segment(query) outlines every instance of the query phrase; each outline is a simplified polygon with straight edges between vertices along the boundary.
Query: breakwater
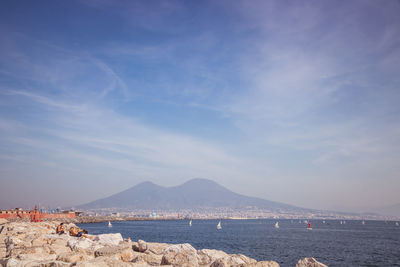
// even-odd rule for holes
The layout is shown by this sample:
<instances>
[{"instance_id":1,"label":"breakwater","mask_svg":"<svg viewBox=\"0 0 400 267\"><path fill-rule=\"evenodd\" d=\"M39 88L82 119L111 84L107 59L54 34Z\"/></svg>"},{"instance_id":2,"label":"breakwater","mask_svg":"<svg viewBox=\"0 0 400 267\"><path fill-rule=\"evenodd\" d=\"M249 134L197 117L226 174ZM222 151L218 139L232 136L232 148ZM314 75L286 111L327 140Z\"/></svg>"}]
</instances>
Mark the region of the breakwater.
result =
<instances>
[{"instance_id":1,"label":"breakwater","mask_svg":"<svg viewBox=\"0 0 400 267\"><path fill-rule=\"evenodd\" d=\"M204 266L223 267L227 266L254 267L275 267L280 265L273 261L258 261L241 254L229 254L223 251L207 249L196 250L189 244L174 244L147 242L142 240L135 241L124 239L120 233L89 235L85 237L74 237L67 234L56 234L55 230L59 222L53 221L35 223L25 222L9 222L5 220L0 220L0 265L9 267L18 266L103 266L154 266L167 265L176 267L181 266ZM296 267L313 266L326 266L312 258L304 258L297 263ZM72 222L64 225L66 232L72 227L77 227Z\"/></svg>"}]
</instances>

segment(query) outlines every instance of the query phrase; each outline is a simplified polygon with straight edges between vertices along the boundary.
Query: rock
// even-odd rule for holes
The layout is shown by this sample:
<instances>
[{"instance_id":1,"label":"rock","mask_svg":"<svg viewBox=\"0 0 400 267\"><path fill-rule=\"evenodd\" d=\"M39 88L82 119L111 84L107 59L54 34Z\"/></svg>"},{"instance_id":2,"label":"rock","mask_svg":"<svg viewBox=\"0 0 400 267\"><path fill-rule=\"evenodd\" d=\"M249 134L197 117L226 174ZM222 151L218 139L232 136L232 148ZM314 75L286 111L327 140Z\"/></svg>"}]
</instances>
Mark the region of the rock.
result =
<instances>
[{"instance_id":1,"label":"rock","mask_svg":"<svg viewBox=\"0 0 400 267\"><path fill-rule=\"evenodd\" d=\"M133 250L139 252L145 252L148 248L147 242L146 242L142 240L138 240L138 242L134 242L132 246Z\"/></svg>"},{"instance_id":2,"label":"rock","mask_svg":"<svg viewBox=\"0 0 400 267\"><path fill-rule=\"evenodd\" d=\"M93 250L94 242L88 238L80 237L81 238L77 238L69 240L67 244L73 251L85 251Z\"/></svg>"},{"instance_id":3,"label":"rock","mask_svg":"<svg viewBox=\"0 0 400 267\"><path fill-rule=\"evenodd\" d=\"M133 256L133 251L130 245L120 245L118 246L106 246L99 249L95 251L94 255L97 257L105 256L106 257L113 257L124 262L131 261Z\"/></svg>"},{"instance_id":4,"label":"rock","mask_svg":"<svg viewBox=\"0 0 400 267\"><path fill-rule=\"evenodd\" d=\"M314 258L304 258L302 259L301 259L297 262L296 267L326 267L328 266L324 264L319 262Z\"/></svg>"},{"instance_id":5,"label":"rock","mask_svg":"<svg viewBox=\"0 0 400 267\"><path fill-rule=\"evenodd\" d=\"M138 240L138 250L139 252L143 252L147 250L147 244L146 242L142 240Z\"/></svg>"},{"instance_id":6,"label":"rock","mask_svg":"<svg viewBox=\"0 0 400 267\"><path fill-rule=\"evenodd\" d=\"M213 262L218 259L224 258L230 256L228 254L224 252L219 250L203 249L202 250L198 250L197 252L199 260L199 265L207 265Z\"/></svg>"},{"instance_id":7,"label":"rock","mask_svg":"<svg viewBox=\"0 0 400 267\"><path fill-rule=\"evenodd\" d=\"M108 245L110 246L115 245L119 245L119 243L123 241L122 235L120 233L116 233L114 234L103 234L95 236L94 241L101 245Z\"/></svg>"},{"instance_id":8,"label":"rock","mask_svg":"<svg viewBox=\"0 0 400 267\"><path fill-rule=\"evenodd\" d=\"M0 225L2 225L8 223L8 220L4 219L5 218L0 218Z\"/></svg>"},{"instance_id":9,"label":"rock","mask_svg":"<svg viewBox=\"0 0 400 267\"><path fill-rule=\"evenodd\" d=\"M145 266L149 266L147 265L138 265L134 263L128 262L123 262L113 258L101 256L96 258L89 261L81 262L80 262L73 266L78 267L118 267Z\"/></svg>"},{"instance_id":10,"label":"rock","mask_svg":"<svg viewBox=\"0 0 400 267\"><path fill-rule=\"evenodd\" d=\"M248 267L279 267L279 264L277 262L273 261L261 261L259 262L254 263L246 265L244 266Z\"/></svg>"},{"instance_id":11,"label":"rock","mask_svg":"<svg viewBox=\"0 0 400 267\"><path fill-rule=\"evenodd\" d=\"M146 254L147 253L151 253L159 255L162 255L164 250L168 247L172 245L173 244L161 243L149 243L148 241L147 246Z\"/></svg>"},{"instance_id":12,"label":"rock","mask_svg":"<svg viewBox=\"0 0 400 267\"><path fill-rule=\"evenodd\" d=\"M151 253L141 253L134 251L133 253L132 262L140 264L148 264L154 266L158 266L161 264L163 256Z\"/></svg>"},{"instance_id":13,"label":"rock","mask_svg":"<svg viewBox=\"0 0 400 267\"><path fill-rule=\"evenodd\" d=\"M10 258L4 266L7 267L22 267L20 266L27 267L69 267L70 265L71 264L67 263L59 261L46 261L32 260L34 261L19 260L14 258Z\"/></svg>"},{"instance_id":14,"label":"rock","mask_svg":"<svg viewBox=\"0 0 400 267\"><path fill-rule=\"evenodd\" d=\"M241 254L233 254L226 257L217 259L213 262L211 263L210 267L221 267L240 266L248 266L256 263L256 260L250 258Z\"/></svg>"},{"instance_id":15,"label":"rock","mask_svg":"<svg viewBox=\"0 0 400 267\"><path fill-rule=\"evenodd\" d=\"M189 267L194 266L192 267L198 266L198 259L197 252L190 244L186 243L184 244L172 245L164 249L163 254L162 260L161 261L161 265L165 265L182 266Z\"/></svg>"},{"instance_id":16,"label":"rock","mask_svg":"<svg viewBox=\"0 0 400 267\"><path fill-rule=\"evenodd\" d=\"M86 254L80 253L70 252L66 252L68 253L63 253L58 255L57 260L69 263L73 263L81 261L87 261L92 259L95 258Z\"/></svg>"}]
</instances>

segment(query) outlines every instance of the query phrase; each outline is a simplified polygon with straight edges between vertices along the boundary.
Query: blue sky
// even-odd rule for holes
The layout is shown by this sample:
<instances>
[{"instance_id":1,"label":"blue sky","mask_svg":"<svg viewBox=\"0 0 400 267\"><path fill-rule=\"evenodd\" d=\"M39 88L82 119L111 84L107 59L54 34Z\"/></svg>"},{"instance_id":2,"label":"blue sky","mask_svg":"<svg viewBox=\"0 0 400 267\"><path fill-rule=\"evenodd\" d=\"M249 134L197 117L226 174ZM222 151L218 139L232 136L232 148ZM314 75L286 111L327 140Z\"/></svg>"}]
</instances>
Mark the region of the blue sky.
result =
<instances>
[{"instance_id":1,"label":"blue sky","mask_svg":"<svg viewBox=\"0 0 400 267\"><path fill-rule=\"evenodd\" d=\"M347 210L360 210L399 203L400 141L400 1L110 1L98 1L1 1L0 14L0 207L38 203L46 205L76 205L115 193L147 180L166 186L177 185L189 179L199 177L212 179L236 192L311 208Z\"/></svg>"}]
</instances>

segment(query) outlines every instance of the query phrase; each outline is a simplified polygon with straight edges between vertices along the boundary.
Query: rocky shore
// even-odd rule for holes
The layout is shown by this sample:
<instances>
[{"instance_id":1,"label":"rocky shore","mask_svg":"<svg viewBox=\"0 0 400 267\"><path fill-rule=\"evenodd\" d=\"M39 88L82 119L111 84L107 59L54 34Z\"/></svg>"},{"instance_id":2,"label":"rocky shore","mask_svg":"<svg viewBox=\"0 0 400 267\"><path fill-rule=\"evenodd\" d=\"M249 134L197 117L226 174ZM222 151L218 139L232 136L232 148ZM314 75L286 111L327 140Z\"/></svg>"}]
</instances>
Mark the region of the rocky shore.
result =
<instances>
[{"instance_id":1,"label":"rocky shore","mask_svg":"<svg viewBox=\"0 0 400 267\"><path fill-rule=\"evenodd\" d=\"M63 267L76 266L80 267L125 266L183 266L192 267L199 266L222 267L232 266L243 267L275 267L280 265L274 261L257 261L241 254L228 254L222 251L206 249L197 250L189 244L179 244L151 243L140 240L136 242L129 239L123 239L120 233L112 234L90 235L86 237L73 237L68 234L55 234L55 230L59 222L53 221L36 223L24 222L9 222L0 218L0 266L9 267L19 266L32 267ZM297 263L296 267L322 267L327 266L311 258L304 258ZM66 232L72 227L77 227L72 223L64 224Z\"/></svg>"}]
</instances>

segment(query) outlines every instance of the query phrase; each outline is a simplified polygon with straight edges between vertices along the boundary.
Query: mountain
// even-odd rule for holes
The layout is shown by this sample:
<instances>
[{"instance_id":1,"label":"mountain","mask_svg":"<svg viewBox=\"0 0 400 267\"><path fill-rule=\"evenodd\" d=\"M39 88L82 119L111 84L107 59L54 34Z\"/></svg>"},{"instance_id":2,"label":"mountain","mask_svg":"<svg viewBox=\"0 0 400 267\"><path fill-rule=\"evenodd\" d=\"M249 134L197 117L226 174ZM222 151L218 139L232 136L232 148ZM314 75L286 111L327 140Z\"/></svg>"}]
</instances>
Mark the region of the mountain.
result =
<instances>
[{"instance_id":1,"label":"mountain","mask_svg":"<svg viewBox=\"0 0 400 267\"><path fill-rule=\"evenodd\" d=\"M154 184L150 182L144 182L126 190L108 197L78 206L77 208L87 210L105 208L133 209L148 210L176 210L187 209L194 210L210 208L219 208L242 209L250 207L256 207L263 210L280 211L306 211L304 209L289 205L258 198L245 196L235 193L216 183L207 179L192 179L181 185L173 187L165 187Z\"/></svg>"}]
</instances>

